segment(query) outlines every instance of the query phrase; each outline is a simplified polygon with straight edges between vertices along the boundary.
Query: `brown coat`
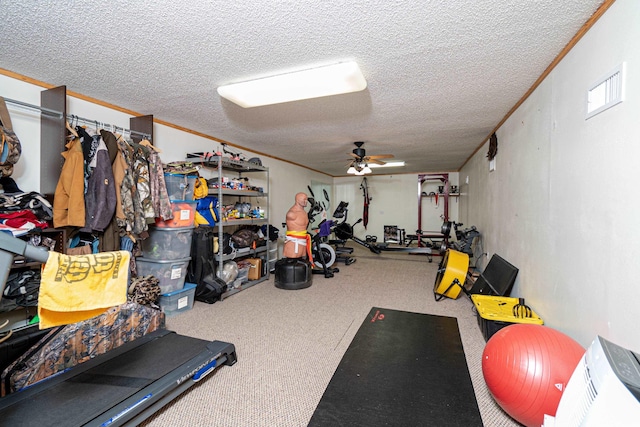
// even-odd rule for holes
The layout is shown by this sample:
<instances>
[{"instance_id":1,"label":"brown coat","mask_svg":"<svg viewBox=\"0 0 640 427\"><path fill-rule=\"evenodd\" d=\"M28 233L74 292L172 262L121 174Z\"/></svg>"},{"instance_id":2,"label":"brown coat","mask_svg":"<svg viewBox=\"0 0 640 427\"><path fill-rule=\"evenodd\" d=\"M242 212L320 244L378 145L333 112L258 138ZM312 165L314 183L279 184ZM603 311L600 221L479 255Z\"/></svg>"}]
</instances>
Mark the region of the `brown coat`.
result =
<instances>
[{"instance_id":1,"label":"brown coat","mask_svg":"<svg viewBox=\"0 0 640 427\"><path fill-rule=\"evenodd\" d=\"M84 180L84 160L81 142L79 139L74 139L67 144L67 151L61 153L65 160L57 186L54 194L53 213L53 226L56 227L72 226L83 227L85 223Z\"/></svg>"}]
</instances>

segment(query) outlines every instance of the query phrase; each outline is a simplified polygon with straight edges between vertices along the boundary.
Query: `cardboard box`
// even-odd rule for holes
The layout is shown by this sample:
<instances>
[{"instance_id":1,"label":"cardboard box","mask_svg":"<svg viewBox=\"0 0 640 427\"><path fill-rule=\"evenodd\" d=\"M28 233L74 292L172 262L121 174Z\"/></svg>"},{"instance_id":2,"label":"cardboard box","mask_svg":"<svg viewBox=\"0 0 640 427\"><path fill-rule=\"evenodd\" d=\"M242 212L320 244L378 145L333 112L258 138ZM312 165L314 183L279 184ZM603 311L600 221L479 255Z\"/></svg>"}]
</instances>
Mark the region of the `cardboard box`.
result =
<instances>
[{"instance_id":1,"label":"cardboard box","mask_svg":"<svg viewBox=\"0 0 640 427\"><path fill-rule=\"evenodd\" d=\"M248 281L258 280L262 275L262 258L250 258L246 260L250 263L248 274Z\"/></svg>"}]
</instances>

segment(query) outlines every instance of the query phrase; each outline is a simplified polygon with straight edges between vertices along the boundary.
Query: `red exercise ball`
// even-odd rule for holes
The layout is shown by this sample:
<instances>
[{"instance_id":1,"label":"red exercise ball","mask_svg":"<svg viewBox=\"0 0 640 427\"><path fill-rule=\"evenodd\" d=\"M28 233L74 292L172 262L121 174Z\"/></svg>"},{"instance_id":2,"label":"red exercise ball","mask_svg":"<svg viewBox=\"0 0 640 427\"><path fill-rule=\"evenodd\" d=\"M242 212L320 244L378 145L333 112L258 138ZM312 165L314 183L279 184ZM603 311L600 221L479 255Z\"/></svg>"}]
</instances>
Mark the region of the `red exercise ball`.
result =
<instances>
[{"instance_id":1,"label":"red exercise ball","mask_svg":"<svg viewBox=\"0 0 640 427\"><path fill-rule=\"evenodd\" d=\"M585 351L583 347L567 335L546 326L534 324L512 324L498 331L490 338L484 349L482 363L483 376L490 392L503 410L520 423L529 427L538 427L542 425L544 414L555 416L560 399L567 383Z\"/></svg>"}]
</instances>

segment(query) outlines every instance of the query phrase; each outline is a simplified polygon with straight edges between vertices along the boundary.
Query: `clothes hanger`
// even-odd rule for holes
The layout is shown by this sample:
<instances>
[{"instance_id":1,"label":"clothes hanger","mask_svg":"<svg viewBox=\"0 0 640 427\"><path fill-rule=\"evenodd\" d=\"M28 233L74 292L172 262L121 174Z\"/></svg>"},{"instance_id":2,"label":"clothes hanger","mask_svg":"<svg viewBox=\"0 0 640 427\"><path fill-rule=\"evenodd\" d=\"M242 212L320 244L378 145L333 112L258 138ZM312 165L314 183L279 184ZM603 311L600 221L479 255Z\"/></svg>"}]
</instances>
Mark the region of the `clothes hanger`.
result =
<instances>
[{"instance_id":1,"label":"clothes hanger","mask_svg":"<svg viewBox=\"0 0 640 427\"><path fill-rule=\"evenodd\" d=\"M159 153L163 152L160 149L151 144L151 143L148 139L144 138L140 141L140 143L139 144L145 147L148 147L154 150L155 152Z\"/></svg>"},{"instance_id":2,"label":"clothes hanger","mask_svg":"<svg viewBox=\"0 0 640 427\"><path fill-rule=\"evenodd\" d=\"M75 118L75 124L74 128L77 130L81 129L86 130L87 128L86 124L84 125L80 125L80 117L75 115L73 115L72 118ZM83 121L85 120L84 118Z\"/></svg>"},{"instance_id":3,"label":"clothes hanger","mask_svg":"<svg viewBox=\"0 0 640 427\"><path fill-rule=\"evenodd\" d=\"M72 127L68 120L66 122L66 128L67 130L70 134L72 136L75 138L79 138L79 136L75 129Z\"/></svg>"},{"instance_id":4,"label":"clothes hanger","mask_svg":"<svg viewBox=\"0 0 640 427\"><path fill-rule=\"evenodd\" d=\"M114 125L113 128L113 133L117 140L118 139L124 139L123 135L118 132L119 127ZM122 128L123 130L124 132L124 128Z\"/></svg>"}]
</instances>

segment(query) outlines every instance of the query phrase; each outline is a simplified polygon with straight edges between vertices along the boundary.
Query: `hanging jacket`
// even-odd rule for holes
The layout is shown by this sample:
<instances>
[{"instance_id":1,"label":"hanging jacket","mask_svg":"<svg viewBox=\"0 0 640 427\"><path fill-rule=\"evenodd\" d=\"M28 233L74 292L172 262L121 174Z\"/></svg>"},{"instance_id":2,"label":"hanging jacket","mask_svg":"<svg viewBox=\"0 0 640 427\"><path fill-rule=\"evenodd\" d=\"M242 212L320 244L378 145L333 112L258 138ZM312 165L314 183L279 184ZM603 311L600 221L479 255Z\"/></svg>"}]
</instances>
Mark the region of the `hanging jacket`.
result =
<instances>
[{"instance_id":1,"label":"hanging jacket","mask_svg":"<svg viewBox=\"0 0 640 427\"><path fill-rule=\"evenodd\" d=\"M150 149L148 157L151 198L155 214L155 217L160 218L165 221L173 218L173 213L165 181L161 159L156 151Z\"/></svg>"},{"instance_id":2,"label":"hanging jacket","mask_svg":"<svg viewBox=\"0 0 640 427\"><path fill-rule=\"evenodd\" d=\"M101 232L108 226L112 219L115 212L116 198L113 171L107 148L104 142L99 138L98 146L90 163L90 174L88 178L85 196L85 226L82 231L90 232L94 231Z\"/></svg>"},{"instance_id":3,"label":"hanging jacket","mask_svg":"<svg viewBox=\"0 0 640 427\"><path fill-rule=\"evenodd\" d=\"M81 139L81 143L82 147L84 162L84 175L85 191L86 191L88 179L91 173L91 163L95 156L95 153L98 147L99 141L100 140L99 135L95 136L91 134L84 128L80 126L76 126L76 131Z\"/></svg>"},{"instance_id":4,"label":"hanging jacket","mask_svg":"<svg viewBox=\"0 0 640 427\"><path fill-rule=\"evenodd\" d=\"M84 180L84 157L80 139L75 139L66 144L67 150L61 154L65 160L54 195L53 212L53 227L59 227L72 226L83 227L85 223Z\"/></svg>"},{"instance_id":5,"label":"hanging jacket","mask_svg":"<svg viewBox=\"0 0 640 427\"><path fill-rule=\"evenodd\" d=\"M136 188L141 202L142 210L140 213L143 217L147 224L154 224L156 216L153 203L150 184L150 173L148 159L147 161L149 149L138 144L134 144L132 168L136 182Z\"/></svg>"},{"instance_id":6,"label":"hanging jacket","mask_svg":"<svg viewBox=\"0 0 640 427\"><path fill-rule=\"evenodd\" d=\"M124 174L120 190L121 207L124 218L117 217L118 224L125 234L130 234L137 235L149 229L142 213L143 211L140 196L137 191L136 180L133 169L133 148L126 142L122 136L119 136L117 140L119 150L124 160L122 166Z\"/></svg>"}]
</instances>

